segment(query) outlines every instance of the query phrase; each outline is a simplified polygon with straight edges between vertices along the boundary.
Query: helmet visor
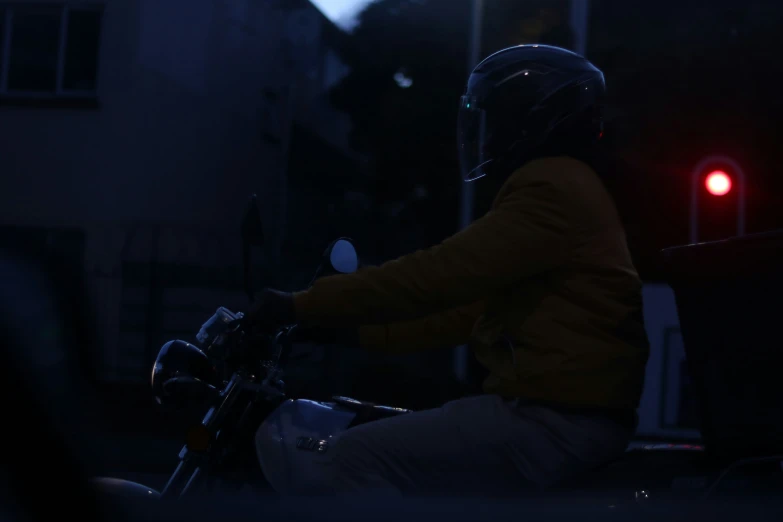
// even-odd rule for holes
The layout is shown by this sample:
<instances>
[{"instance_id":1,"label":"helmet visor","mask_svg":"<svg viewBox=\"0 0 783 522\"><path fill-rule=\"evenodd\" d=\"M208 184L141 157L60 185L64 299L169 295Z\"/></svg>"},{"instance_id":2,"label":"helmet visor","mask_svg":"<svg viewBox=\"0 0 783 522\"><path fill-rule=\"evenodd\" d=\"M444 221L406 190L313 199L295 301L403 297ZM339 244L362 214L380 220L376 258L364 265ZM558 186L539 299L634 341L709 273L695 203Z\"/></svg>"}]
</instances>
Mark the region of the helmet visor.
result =
<instances>
[{"instance_id":1,"label":"helmet visor","mask_svg":"<svg viewBox=\"0 0 783 522\"><path fill-rule=\"evenodd\" d=\"M490 162L491 158L484 158L486 123L486 112L476 104L476 98L472 96L462 96L458 116L458 152L462 177L466 182L475 180L485 175L483 167Z\"/></svg>"}]
</instances>

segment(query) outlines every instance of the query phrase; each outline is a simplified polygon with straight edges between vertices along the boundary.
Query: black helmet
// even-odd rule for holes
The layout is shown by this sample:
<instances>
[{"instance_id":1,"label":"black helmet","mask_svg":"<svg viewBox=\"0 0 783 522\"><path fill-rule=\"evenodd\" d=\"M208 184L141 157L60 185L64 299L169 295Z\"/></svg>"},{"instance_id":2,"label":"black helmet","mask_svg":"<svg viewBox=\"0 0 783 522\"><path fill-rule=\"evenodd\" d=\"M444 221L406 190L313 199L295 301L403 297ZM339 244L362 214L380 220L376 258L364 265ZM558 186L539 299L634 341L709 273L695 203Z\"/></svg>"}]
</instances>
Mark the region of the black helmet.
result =
<instances>
[{"instance_id":1,"label":"black helmet","mask_svg":"<svg viewBox=\"0 0 783 522\"><path fill-rule=\"evenodd\" d=\"M458 123L458 143L462 175L467 182L491 173L508 174L534 157L546 154L567 154L585 149L597 141L603 130L603 109L605 94L605 86L603 73L580 55L561 48L543 45L521 45L502 50L483 60L473 71L468 80L466 91L461 100Z\"/></svg>"}]
</instances>

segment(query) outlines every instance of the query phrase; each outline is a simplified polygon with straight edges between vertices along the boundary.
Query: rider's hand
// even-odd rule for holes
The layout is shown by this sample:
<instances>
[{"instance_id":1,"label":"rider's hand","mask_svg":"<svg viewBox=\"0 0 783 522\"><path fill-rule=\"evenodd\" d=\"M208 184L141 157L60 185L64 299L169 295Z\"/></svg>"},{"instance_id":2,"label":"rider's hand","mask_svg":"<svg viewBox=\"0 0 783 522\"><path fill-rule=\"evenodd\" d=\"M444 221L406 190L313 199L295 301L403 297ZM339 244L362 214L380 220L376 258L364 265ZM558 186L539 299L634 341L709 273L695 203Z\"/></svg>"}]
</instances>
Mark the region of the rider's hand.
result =
<instances>
[{"instance_id":1,"label":"rider's hand","mask_svg":"<svg viewBox=\"0 0 783 522\"><path fill-rule=\"evenodd\" d=\"M292 324L296 321L293 297L291 293L284 292L271 289L263 289L255 302L247 313L246 318L251 325L258 330L264 333L272 333L284 326Z\"/></svg>"},{"instance_id":2,"label":"rider's hand","mask_svg":"<svg viewBox=\"0 0 783 522\"><path fill-rule=\"evenodd\" d=\"M309 327L300 327L294 335L294 342L321 344L337 344L351 347L358 346L359 342L358 330L355 328L345 328Z\"/></svg>"}]
</instances>

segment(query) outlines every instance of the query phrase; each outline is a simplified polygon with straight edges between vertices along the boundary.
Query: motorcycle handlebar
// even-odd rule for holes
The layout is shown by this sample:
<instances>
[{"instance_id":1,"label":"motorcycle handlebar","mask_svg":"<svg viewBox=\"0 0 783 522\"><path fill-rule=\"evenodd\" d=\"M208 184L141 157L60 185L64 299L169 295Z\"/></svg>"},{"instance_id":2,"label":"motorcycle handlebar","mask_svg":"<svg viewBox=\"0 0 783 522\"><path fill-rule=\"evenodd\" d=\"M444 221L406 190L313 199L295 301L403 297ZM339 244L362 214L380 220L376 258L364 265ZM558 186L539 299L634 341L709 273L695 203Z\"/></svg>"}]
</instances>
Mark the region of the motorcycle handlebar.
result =
<instances>
[{"instance_id":1,"label":"motorcycle handlebar","mask_svg":"<svg viewBox=\"0 0 783 522\"><path fill-rule=\"evenodd\" d=\"M312 329L301 327L297 324L293 324L279 329L273 337L273 344L278 347L274 362L276 367L283 368L288 363L292 345L292 343L317 341L323 337L323 335L313 334ZM247 316L241 316L227 324L230 331L242 331L247 332L253 328Z\"/></svg>"}]
</instances>

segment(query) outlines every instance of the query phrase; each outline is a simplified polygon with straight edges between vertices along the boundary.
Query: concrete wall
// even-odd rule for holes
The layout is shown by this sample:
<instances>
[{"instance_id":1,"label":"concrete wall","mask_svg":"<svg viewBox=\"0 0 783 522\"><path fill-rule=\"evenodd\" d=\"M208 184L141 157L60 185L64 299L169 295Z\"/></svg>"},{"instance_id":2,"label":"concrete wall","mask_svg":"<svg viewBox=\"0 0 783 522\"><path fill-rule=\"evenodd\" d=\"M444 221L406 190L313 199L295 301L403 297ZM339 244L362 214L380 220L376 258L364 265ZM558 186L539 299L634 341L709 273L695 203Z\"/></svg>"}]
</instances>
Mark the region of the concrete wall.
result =
<instances>
[{"instance_id":1,"label":"concrete wall","mask_svg":"<svg viewBox=\"0 0 783 522\"><path fill-rule=\"evenodd\" d=\"M11 224L76 225L113 222L218 223L236 221L237 204L255 190L265 199L264 215L271 228L280 209L274 204L281 189L285 142L268 144L261 137L261 129L275 129L283 139L289 112L314 121L313 112L323 113L324 74L335 75L334 66L322 67L327 52L318 38L291 43L288 19L300 20L308 12L274 10L265 2L239 0L106 0L100 56L98 110L3 108L0 114L4 136L0 143L0 222ZM340 142L348 127L344 118L336 117L338 127L322 131ZM304 110L289 105L284 89L292 85ZM263 92L282 92L275 102L266 102ZM312 7L308 24L321 23L316 10Z\"/></svg>"},{"instance_id":2,"label":"concrete wall","mask_svg":"<svg viewBox=\"0 0 783 522\"><path fill-rule=\"evenodd\" d=\"M90 111L12 108L2 109L3 138L0 142L0 221L8 224L81 225L97 222L127 222L206 223L235 222L237 203L255 190L266 197L266 221L272 223L278 210L273 203L281 181L282 151L279 145L268 145L259 137L262 88L278 88L285 79L278 55L283 12L262 8L264 3L209 0L107 0L105 11L100 58L99 93L100 110Z\"/></svg>"},{"instance_id":3,"label":"concrete wall","mask_svg":"<svg viewBox=\"0 0 783 522\"><path fill-rule=\"evenodd\" d=\"M148 306L146 289L129 289L122 266L153 261L213 268L240 265L238 225L249 194L258 193L268 241L265 257L274 258L282 241L286 209L287 132L292 118L301 118L306 125L330 115L322 91L342 73L332 54L326 64L320 26L326 21L313 7L282 11L271 2L246 0L105 0L99 62L98 109L69 109L0 107L0 223L7 225L78 228L86 231L86 264L101 337L106 348L104 365L109 373L130 365L142 347L137 335L128 331L132 306ZM164 305L172 309L196 302L204 302L206 310L192 309L192 317L176 319L177 327L198 327L220 303L238 305L235 288L200 295L197 289L163 297ZM332 113L334 126L318 122L318 130L338 146L344 145L349 125L345 118ZM23 0L23 4L37 4L40 0ZM304 38L296 28L307 28Z\"/></svg>"}]
</instances>

